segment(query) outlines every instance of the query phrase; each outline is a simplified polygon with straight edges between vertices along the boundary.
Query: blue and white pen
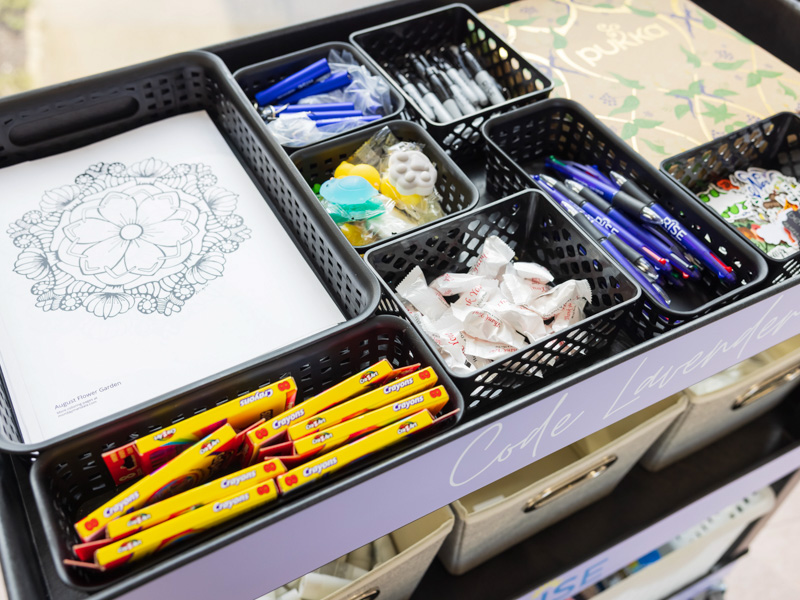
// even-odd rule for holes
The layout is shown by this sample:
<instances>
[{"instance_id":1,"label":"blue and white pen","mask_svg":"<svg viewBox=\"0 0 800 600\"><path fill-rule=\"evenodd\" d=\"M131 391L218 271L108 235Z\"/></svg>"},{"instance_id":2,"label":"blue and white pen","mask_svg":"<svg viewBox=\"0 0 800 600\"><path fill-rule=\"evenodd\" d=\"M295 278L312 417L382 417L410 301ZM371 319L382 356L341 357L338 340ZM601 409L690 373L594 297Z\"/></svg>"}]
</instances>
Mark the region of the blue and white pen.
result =
<instances>
[{"instance_id":1,"label":"blue and white pen","mask_svg":"<svg viewBox=\"0 0 800 600\"><path fill-rule=\"evenodd\" d=\"M271 104L275 101L291 94L297 90L307 86L311 85L314 80L326 74L330 73L330 68L326 59L323 58L292 74L282 80L263 90L255 94L255 99L258 104L262 106Z\"/></svg>"},{"instance_id":2,"label":"blue and white pen","mask_svg":"<svg viewBox=\"0 0 800 600\"><path fill-rule=\"evenodd\" d=\"M689 252L692 257L696 259L713 272L721 279L732 284L737 282L737 277L732 268L724 263L700 240L668 212L651 198L648 195L649 201L648 207L661 218L660 228L668 234ZM611 176L617 185L625 183L635 186L633 182L627 180L619 174L612 172ZM641 194L646 195L642 190Z\"/></svg>"}]
</instances>

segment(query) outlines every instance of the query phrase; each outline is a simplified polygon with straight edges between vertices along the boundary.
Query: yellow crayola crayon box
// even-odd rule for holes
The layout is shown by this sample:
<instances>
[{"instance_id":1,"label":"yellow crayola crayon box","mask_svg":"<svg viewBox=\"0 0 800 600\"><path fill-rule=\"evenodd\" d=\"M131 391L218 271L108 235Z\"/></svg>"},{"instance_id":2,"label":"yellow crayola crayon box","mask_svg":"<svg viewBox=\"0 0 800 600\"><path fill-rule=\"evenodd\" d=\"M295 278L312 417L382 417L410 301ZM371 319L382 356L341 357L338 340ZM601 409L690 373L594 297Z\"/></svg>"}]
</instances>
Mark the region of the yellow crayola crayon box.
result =
<instances>
[{"instance_id":1,"label":"yellow crayola crayon box","mask_svg":"<svg viewBox=\"0 0 800 600\"><path fill-rule=\"evenodd\" d=\"M383 428L362 438L336 449L293 469L278 477L277 482L281 492L286 493L302 486L337 470L365 456L389 446L407 436L422 430L435 422L429 411L423 410Z\"/></svg>"},{"instance_id":2,"label":"yellow crayola crayon box","mask_svg":"<svg viewBox=\"0 0 800 600\"><path fill-rule=\"evenodd\" d=\"M252 463L256 458L259 449L267 443L271 443L284 433L293 422L306 419L342 402L365 392L384 382L417 370L419 365L414 365L393 369L388 360L384 359L317 395L304 401L260 426L255 428L247 434L244 444L244 450L245 464Z\"/></svg>"},{"instance_id":3,"label":"yellow crayola crayon box","mask_svg":"<svg viewBox=\"0 0 800 600\"><path fill-rule=\"evenodd\" d=\"M427 410L434 417L442 410L449 400L449 395L443 386L438 386L420 394L400 400L392 404L339 424L311 435L302 438L294 442L294 452L298 455L305 455L313 453L327 452L341 445L422 410Z\"/></svg>"},{"instance_id":4,"label":"yellow crayola crayon box","mask_svg":"<svg viewBox=\"0 0 800 600\"><path fill-rule=\"evenodd\" d=\"M434 386L438 380L437 374L430 366L403 378L396 380L385 385L302 421L291 424L287 431L289 438L295 441L305 436L313 434L337 424L360 415L370 410L382 407Z\"/></svg>"},{"instance_id":5,"label":"yellow crayola crayon box","mask_svg":"<svg viewBox=\"0 0 800 600\"><path fill-rule=\"evenodd\" d=\"M92 563L64 560L66 564L102 570L110 569L143 558L193 534L201 532L278 498L278 490L274 480L267 480L164 522L158 525L107 545L97 550Z\"/></svg>"},{"instance_id":6,"label":"yellow crayola crayon box","mask_svg":"<svg viewBox=\"0 0 800 600\"><path fill-rule=\"evenodd\" d=\"M156 471L144 477L92 512L75 525L76 530L82 541L87 542L102 536L108 523L115 518L171 496L205 481L227 465L236 453L241 442L241 438L230 424L225 424Z\"/></svg>"},{"instance_id":7,"label":"yellow crayola crayon box","mask_svg":"<svg viewBox=\"0 0 800 600\"><path fill-rule=\"evenodd\" d=\"M148 435L126 445L103 454L103 459L117 485L152 472L197 441L224 424L229 423L237 430L245 429L262 419L268 419L293 407L297 390L293 377L289 377L259 389Z\"/></svg>"},{"instance_id":8,"label":"yellow crayola crayon box","mask_svg":"<svg viewBox=\"0 0 800 600\"><path fill-rule=\"evenodd\" d=\"M255 484L272 479L287 471L279 459L272 458L215 480L134 512L120 516L108 523L106 533L107 539L116 540L155 526L165 521L231 494L240 489L251 487Z\"/></svg>"}]
</instances>

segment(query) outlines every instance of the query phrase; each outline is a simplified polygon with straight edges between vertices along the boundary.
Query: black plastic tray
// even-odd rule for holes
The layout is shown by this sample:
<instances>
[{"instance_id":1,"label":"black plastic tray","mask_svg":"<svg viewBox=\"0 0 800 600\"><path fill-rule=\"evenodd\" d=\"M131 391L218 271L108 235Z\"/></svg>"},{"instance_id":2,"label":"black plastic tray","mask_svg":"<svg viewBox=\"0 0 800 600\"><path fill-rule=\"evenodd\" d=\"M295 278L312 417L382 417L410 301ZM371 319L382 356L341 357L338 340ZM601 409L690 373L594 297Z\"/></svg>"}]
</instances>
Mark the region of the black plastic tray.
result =
<instances>
[{"instance_id":1,"label":"black plastic tray","mask_svg":"<svg viewBox=\"0 0 800 600\"><path fill-rule=\"evenodd\" d=\"M457 157L479 152L483 144L480 134L480 127L489 117L549 96L553 87L552 82L481 20L471 8L461 3L448 6L356 32L350 35L351 42L362 49L378 66L382 73L403 95L409 108L409 117L426 128L451 156ZM386 70L387 66L395 67L404 63L404 55L410 51L420 52L445 45L465 43L490 74L506 89L510 98L501 104L486 107L470 115L445 123L430 120L418 109L415 101L406 93Z\"/></svg>"},{"instance_id":2,"label":"black plastic tray","mask_svg":"<svg viewBox=\"0 0 800 600\"><path fill-rule=\"evenodd\" d=\"M392 121L365 129L331 140L327 140L296 152L289 156L309 185L316 183L322 183L332 177L334 171L340 162L346 159L374 134L385 126L389 127L396 137L402 141L412 141L424 144L424 152L436 166L438 174L436 188L442 197L441 206L447 216L458 214L475 206L480 198L476 187L452 159L447 155L430 135L417 124L406 121ZM383 242L377 242L355 247L361 253ZM312 201L317 201L310 189Z\"/></svg>"},{"instance_id":3,"label":"black plastic tray","mask_svg":"<svg viewBox=\"0 0 800 600\"><path fill-rule=\"evenodd\" d=\"M331 50L341 51L345 50L351 53L357 61L363 65L375 76L384 77L363 54L361 50L347 43L341 42L332 42L319 45L283 56L262 61L239 69L234 73L234 77L244 91L250 101L255 104L254 94L276 83L282 79L322 58L326 58ZM405 108L405 99L390 85L390 91L392 103L392 111L380 119L370 124L383 123L389 120L397 118ZM323 142L338 138L349 133L362 130L363 126L341 133L335 134L319 142L314 142L301 147L310 147ZM287 152L291 152L300 148L301 146L284 146Z\"/></svg>"},{"instance_id":4,"label":"black plastic tray","mask_svg":"<svg viewBox=\"0 0 800 600\"><path fill-rule=\"evenodd\" d=\"M297 382L299 400L310 398L383 358L388 359L395 367L417 363L435 367L450 397L444 412L460 409L455 417L376 455L359 461L358 466L344 469L280 500L278 505L290 503L296 498L349 475L353 471L375 463L456 424L465 411L461 394L438 364L434 354L407 322L392 316L382 316L367 321L337 335L288 353L244 371L231 380L222 380L206 386L200 394L187 395L89 433L62 445L36 461L31 471L31 481L37 507L57 572L65 583L86 591L95 590L129 575L145 577L155 561L177 565L190 560L186 545L160 553L124 568L103 573L64 566L61 560L71 557L71 545L80 541L73 528L74 522L123 489L115 487L101 457L104 452L215 406L222 401L291 375ZM189 544L208 554L238 532L237 526L245 522L254 522L277 505L273 503L203 535L194 536Z\"/></svg>"},{"instance_id":5,"label":"black plastic tray","mask_svg":"<svg viewBox=\"0 0 800 600\"><path fill-rule=\"evenodd\" d=\"M563 159L598 165L605 171L614 170L638 184L699 238L706 239L710 247L735 270L740 287L729 288L705 268L702 280L686 285L683 289L669 288L672 304L668 309L655 301L645 289L643 308L632 315L633 321L632 333L636 338L645 339L667 331L758 290L767 278L767 265L763 258L748 244L735 235L706 209L636 153L586 109L574 101L561 99L550 99L491 119L483 128L483 133L489 144L487 154L487 187L496 194L507 194L533 185L529 173L543 173L545 159L551 154Z\"/></svg>"},{"instance_id":6,"label":"black plastic tray","mask_svg":"<svg viewBox=\"0 0 800 600\"><path fill-rule=\"evenodd\" d=\"M222 376L235 376L236 371L266 360L284 351L300 347L358 323L373 315L379 299L379 284L353 250L346 242L321 207L298 202L305 192L304 183L278 145L269 139L241 91L235 84L220 59L206 52L190 52L89 78L73 83L19 95L0 101L0 168L73 149L149 123L187 112L205 110L212 118L251 177L262 191L266 188L265 201L274 211L348 320L343 324L219 374L170 394L146 401L136 407L42 442L29 444L23 442L5 385L0 385L0 415L2 419L0 451L26 453L42 450L123 419L132 418L147 407L171 402L176 395L182 397Z\"/></svg>"},{"instance_id":7,"label":"black plastic tray","mask_svg":"<svg viewBox=\"0 0 800 600\"><path fill-rule=\"evenodd\" d=\"M560 370L609 346L618 332L621 319L639 303L641 290L605 253L603 249L576 227L563 210L542 193L531 190L522 192L381 245L366 254L366 260L382 280L385 296L378 311L400 315L414 321L394 289L413 267L420 266L428 282L448 272L465 272L477 259L486 238L496 234L516 251L515 260L539 262L550 270L557 283L574 278L587 280L592 289L592 303L587 303L585 319L469 374L457 374L441 360L434 341L422 330L420 334L464 395L468 411L504 402L519 395L526 388L549 383Z\"/></svg>"},{"instance_id":8,"label":"black plastic tray","mask_svg":"<svg viewBox=\"0 0 800 600\"><path fill-rule=\"evenodd\" d=\"M796 178L800 177L800 116L794 113L782 112L707 143L662 161L661 170L673 178L692 195L702 192L713 182L726 177L735 171L754 167L777 170ZM771 284L800 274L800 251L783 258L773 258L757 246L751 244L769 265ZM731 226L714 210L708 211L743 240L748 240L738 229Z\"/></svg>"}]
</instances>

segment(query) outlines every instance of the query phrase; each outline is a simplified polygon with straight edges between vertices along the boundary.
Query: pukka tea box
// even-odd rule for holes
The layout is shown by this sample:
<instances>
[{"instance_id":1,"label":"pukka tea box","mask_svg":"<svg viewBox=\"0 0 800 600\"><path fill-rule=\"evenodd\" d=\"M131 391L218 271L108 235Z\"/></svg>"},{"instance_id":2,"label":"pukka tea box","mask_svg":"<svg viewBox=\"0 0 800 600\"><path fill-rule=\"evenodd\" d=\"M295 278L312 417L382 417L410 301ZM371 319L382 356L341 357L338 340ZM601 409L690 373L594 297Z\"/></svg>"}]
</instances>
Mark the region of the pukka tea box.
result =
<instances>
[{"instance_id":1,"label":"pukka tea box","mask_svg":"<svg viewBox=\"0 0 800 600\"><path fill-rule=\"evenodd\" d=\"M281 492L286 493L336 471L366 456L391 445L412 434L422 430L434 423L435 419L428 410L423 410L383 428L366 436L318 457L278 477L277 482Z\"/></svg>"},{"instance_id":2,"label":"pukka tea box","mask_svg":"<svg viewBox=\"0 0 800 600\"><path fill-rule=\"evenodd\" d=\"M205 505L243 489L264 481L273 479L287 471L280 459L272 458L215 480L134 512L118 517L107 524L106 535L110 540L116 540L155 526L186 512Z\"/></svg>"},{"instance_id":3,"label":"pukka tea box","mask_svg":"<svg viewBox=\"0 0 800 600\"><path fill-rule=\"evenodd\" d=\"M290 425L287 431L289 438L294 441L360 415L368 411L382 407L434 386L438 380L437 374L430 366L412 374L389 383L305 420Z\"/></svg>"},{"instance_id":4,"label":"pukka tea box","mask_svg":"<svg viewBox=\"0 0 800 600\"><path fill-rule=\"evenodd\" d=\"M311 435L306 436L294 442L294 452L298 455L311 455L332 450L355 439L425 409L435 417L442 410L449 400L449 395L443 386L438 386L419 394L403 399L384 407L367 413Z\"/></svg>"},{"instance_id":5,"label":"pukka tea box","mask_svg":"<svg viewBox=\"0 0 800 600\"><path fill-rule=\"evenodd\" d=\"M157 502L205 481L227 465L239 449L241 438L230 424L226 424L198 442L153 473L144 477L95 510L75 524L75 528L82 541L87 542L102 536L108 523L119 516L132 512L148 504Z\"/></svg>"},{"instance_id":6,"label":"pukka tea box","mask_svg":"<svg viewBox=\"0 0 800 600\"><path fill-rule=\"evenodd\" d=\"M300 403L291 409L248 432L244 444L245 464L253 462L257 457L259 449L266 445L276 443L292 423L306 419L373 388L378 385L417 370L418 364L394 369L388 360L384 359L313 397Z\"/></svg>"},{"instance_id":7,"label":"pukka tea box","mask_svg":"<svg viewBox=\"0 0 800 600\"><path fill-rule=\"evenodd\" d=\"M66 564L102 570L111 569L147 556L191 535L204 531L274 500L279 496L275 480L267 480L164 522L160 524L117 541L100 548L95 552L93 563L64 560Z\"/></svg>"},{"instance_id":8,"label":"pukka tea box","mask_svg":"<svg viewBox=\"0 0 800 600\"><path fill-rule=\"evenodd\" d=\"M168 427L152 433L126 445L103 454L103 459L117 485L154 471L193 444L224 424L229 423L238 431L249 427L263 419L268 419L292 407L296 398L297 388L293 378L289 377L188 418Z\"/></svg>"}]
</instances>

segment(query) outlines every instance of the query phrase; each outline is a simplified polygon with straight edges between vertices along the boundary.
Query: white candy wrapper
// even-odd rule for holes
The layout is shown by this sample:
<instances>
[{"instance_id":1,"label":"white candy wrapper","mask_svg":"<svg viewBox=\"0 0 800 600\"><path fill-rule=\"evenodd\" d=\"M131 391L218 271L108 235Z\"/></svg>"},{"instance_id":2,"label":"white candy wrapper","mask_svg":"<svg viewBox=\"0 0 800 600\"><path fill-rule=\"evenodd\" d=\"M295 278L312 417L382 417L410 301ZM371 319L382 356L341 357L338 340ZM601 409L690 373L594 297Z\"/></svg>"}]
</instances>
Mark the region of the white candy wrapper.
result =
<instances>
[{"instance_id":1,"label":"white candy wrapper","mask_svg":"<svg viewBox=\"0 0 800 600\"><path fill-rule=\"evenodd\" d=\"M506 272L502 277L503 281L500 285L500 290L506 298L513 303L522 305L528 303L551 290L551 286L544 282L523 278L513 273Z\"/></svg>"},{"instance_id":2,"label":"white candy wrapper","mask_svg":"<svg viewBox=\"0 0 800 600\"><path fill-rule=\"evenodd\" d=\"M498 280L487 278L483 278L481 282L471 288L467 291L461 294L460 298L452 305L452 309L463 308L478 308L482 307L492 298L497 294L499 287Z\"/></svg>"},{"instance_id":3,"label":"white candy wrapper","mask_svg":"<svg viewBox=\"0 0 800 600\"><path fill-rule=\"evenodd\" d=\"M550 271L543 266L536 263L524 262L513 263L514 272L521 278L547 283L552 282L554 278Z\"/></svg>"},{"instance_id":4,"label":"white candy wrapper","mask_svg":"<svg viewBox=\"0 0 800 600\"><path fill-rule=\"evenodd\" d=\"M439 292L444 296L450 296L465 293L481 283L485 278L481 275L466 273L448 273L439 277L430 283L430 287Z\"/></svg>"},{"instance_id":5,"label":"white candy wrapper","mask_svg":"<svg viewBox=\"0 0 800 600\"><path fill-rule=\"evenodd\" d=\"M466 340L465 349L468 354L476 359L475 364L475 368L480 368L517 351L519 348L505 344L489 342L469 336L465 336Z\"/></svg>"},{"instance_id":6,"label":"white candy wrapper","mask_svg":"<svg viewBox=\"0 0 800 600\"><path fill-rule=\"evenodd\" d=\"M585 306L586 300L582 298L578 300L567 302L561 311L556 315L551 324L551 327L554 333L580 321L584 318L584 312L583 307Z\"/></svg>"},{"instance_id":7,"label":"white candy wrapper","mask_svg":"<svg viewBox=\"0 0 800 600\"><path fill-rule=\"evenodd\" d=\"M526 337L529 344L545 337L550 334L542 316L527 307L512 303L502 297L492 304L495 313L499 315L502 319L517 331Z\"/></svg>"},{"instance_id":8,"label":"white candy wrapper","mask_svg":"<svg viewBox=\"0 0 800 600\"><path fill-rule=\"evenodd\" d=\"M480 307L467 307L454 305L452 309L453 315L463 323L463 330L466 334L479 339L515 347L517 349L521 348L527 344L526 340L509 325L504 320L498 313L490 310L488 306ZM472 354L468 350L466 354Z\"/></svg>"},{"instance_id":9,"label":"white candy wrapper","mask_svg":"<svg viewBox=\"0 0 800 600\"><path fill-rule=\"evenodd\" d=\"M575 301L577 307L581 309L581 313L580 318L583 318L582 311L583 307L587 301L591 301L591 288L586 280L568 280L555 287L549 292L540 296L528 304L528 307L538 313L545 319L549 319L555 317L565 306L568 302ZM578 302L579 298L583 300L583 305Z\"/></svg>"},{"instance_id":10,"label":"white candy wrapper","mask_svg":"<svg viewBox=\"0 0 800 600\"><path fill-rule=\"evenodd\" d=\"M504 267L512 260L516 252L497 236L491 236L485 240L480 254L475 264L470 268L469 273L493 278L497 276L500 270Z\"/></svg>"},{"instance_id":11,"label":"white candy wrapper","mask_svg":"<svg viewBox=\"0 0 800 600\"><path fill-rule=\"evenodd\" d=\"M406 276L395 289L398 295L413 306L424 315L433 320L439 319L450 306L440 293L428 287L424 274L419 266L415 266Z\"/></svg>"}]
</instances>

